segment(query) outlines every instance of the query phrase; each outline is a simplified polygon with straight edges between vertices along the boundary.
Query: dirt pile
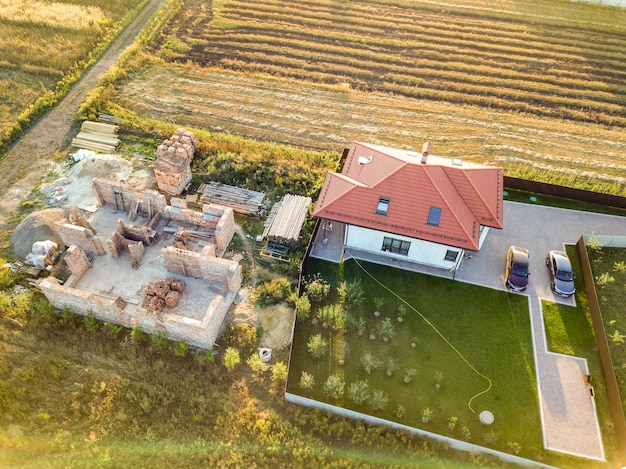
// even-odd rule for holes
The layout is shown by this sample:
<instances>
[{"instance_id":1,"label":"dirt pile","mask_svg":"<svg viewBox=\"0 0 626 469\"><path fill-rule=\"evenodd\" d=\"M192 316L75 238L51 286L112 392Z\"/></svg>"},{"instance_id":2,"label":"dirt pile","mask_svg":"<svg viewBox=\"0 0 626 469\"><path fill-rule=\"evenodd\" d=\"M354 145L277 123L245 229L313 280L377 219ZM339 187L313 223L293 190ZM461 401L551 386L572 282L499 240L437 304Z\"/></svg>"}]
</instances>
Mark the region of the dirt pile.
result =
<instances>
[{"instance_id":1,"label":"dirt pile","mask_svg":"<svg viewBox=\"0 0 626 469\"><path fill-rule=\"evenodd\" d=\"M54 223L65 217L65 211L61 208L50 208L30 214L20 223L14 231L11 237L11 242L15 255L21 258L25 258L31 251L33 243L39 241L51 240L61 246L62 242L54 227Z\"/></svg>"}]
</instances>

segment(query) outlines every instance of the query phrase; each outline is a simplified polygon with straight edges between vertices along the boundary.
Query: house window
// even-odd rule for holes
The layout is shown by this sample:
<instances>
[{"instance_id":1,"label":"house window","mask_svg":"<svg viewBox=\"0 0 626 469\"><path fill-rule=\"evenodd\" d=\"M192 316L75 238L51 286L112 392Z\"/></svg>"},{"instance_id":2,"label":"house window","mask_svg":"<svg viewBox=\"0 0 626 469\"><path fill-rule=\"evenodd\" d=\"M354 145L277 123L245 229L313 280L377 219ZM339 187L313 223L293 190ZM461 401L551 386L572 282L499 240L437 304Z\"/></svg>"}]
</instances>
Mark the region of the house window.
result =
<instances>
[{"instance_id":1,"label":"house window","mask_svg":"<svg viewBox=\"0 0 626 469\"><path fill-rule=\"evenodd\" d=\"M456 262L458 255L458 251L452 250L447 250L444 259L446 261Z\"/></svg>"},{"instance_id":2,"label":"house window","mask_svg":"<svg viewBox=\"0 0 626 469\"><path fill-rule=\"evenodd\" d=\"M427 224L433 226L439 226L439 224L441 213L441 208L434 207L430 207L429 213L427 221Z\"/></svg>"},{"instance_id":3,"label":"house window","mask_svg":"<svg viewBox=\"0 0 626 469\"><path fill-rule=\"evenodd\" d=\"M392 238L384 237L383 241L382 250L386 252L399 253L397 254L407 255L410 247L410 242Z\"/></svg>"},{"instance_id":4,"label":"house window","mask_svg":"<svg viewBox=\"0 0 626 469\"><path fill-rule=\"evenodd\" d=\"M376 211L377 214L387 215L390 199L385 197L380 197L378 203Z\"/></svg>"}]
</instances>

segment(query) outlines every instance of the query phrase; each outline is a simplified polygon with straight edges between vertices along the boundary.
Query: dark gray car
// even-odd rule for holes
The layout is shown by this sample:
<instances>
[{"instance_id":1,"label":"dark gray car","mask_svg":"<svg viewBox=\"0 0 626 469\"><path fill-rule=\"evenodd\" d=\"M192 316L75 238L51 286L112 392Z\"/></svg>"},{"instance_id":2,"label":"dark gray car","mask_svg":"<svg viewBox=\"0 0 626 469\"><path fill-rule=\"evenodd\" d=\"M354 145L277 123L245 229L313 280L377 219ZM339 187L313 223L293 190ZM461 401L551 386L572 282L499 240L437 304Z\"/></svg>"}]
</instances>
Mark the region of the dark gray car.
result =
<instances>
[{"instance_id":1,"label":"dark gray car","mask_svg":"<svg viewBox=\"0 0 626 469\"><path fill-rule=\"evenodd\" d=\"M566 253L552 250L548 252L546 259L546 264L549 270L551 284L550 285L555 294L565 297L568 297L575 293L574 277L572 269L571 263Z\"/></svg>"},{"instance_id":2,"label":"dark gray car","mask_svg":"<svg viewBox=\"0 0 626 469\"><path fill-rule=\"evenodd\" d=\"M523 291L528 287L529 267L529 251L523 248L515 246L511 246L507 252L506 269L506 285L514 291Z\"/></svg>"}]
</instances>

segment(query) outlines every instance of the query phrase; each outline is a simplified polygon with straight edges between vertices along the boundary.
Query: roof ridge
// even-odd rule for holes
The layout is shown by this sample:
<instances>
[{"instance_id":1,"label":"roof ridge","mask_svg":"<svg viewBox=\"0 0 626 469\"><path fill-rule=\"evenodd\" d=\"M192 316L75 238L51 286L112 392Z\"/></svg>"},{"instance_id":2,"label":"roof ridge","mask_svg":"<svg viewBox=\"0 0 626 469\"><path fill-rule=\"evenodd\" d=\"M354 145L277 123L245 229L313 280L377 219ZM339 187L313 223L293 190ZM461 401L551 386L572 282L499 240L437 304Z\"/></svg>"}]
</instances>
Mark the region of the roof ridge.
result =
<instances>
[{"instance_id":1,"label":"roof ridge","mask_svg":"<svg viewBox=\"0 0 626 469\"><path fill-rule=\"evenodd\" d=\"M440 165L430 165L427 170L424 166L425 171L424 172L431 182L431 183L435 188L446 205L447 209L455 220L457 221L457 224L466 235L470 241L474 244L474 236L467 231L464 224L457 215L457 211L452 209L449 202L440 189L438 184L434 181L430 173L430 168L440 168L446 180L457 195L459 200L466 207L472 218L474 226L477 221L477 217L472 211L453 183L449 178L444 166Z\"/></svg>"}]
</instances>

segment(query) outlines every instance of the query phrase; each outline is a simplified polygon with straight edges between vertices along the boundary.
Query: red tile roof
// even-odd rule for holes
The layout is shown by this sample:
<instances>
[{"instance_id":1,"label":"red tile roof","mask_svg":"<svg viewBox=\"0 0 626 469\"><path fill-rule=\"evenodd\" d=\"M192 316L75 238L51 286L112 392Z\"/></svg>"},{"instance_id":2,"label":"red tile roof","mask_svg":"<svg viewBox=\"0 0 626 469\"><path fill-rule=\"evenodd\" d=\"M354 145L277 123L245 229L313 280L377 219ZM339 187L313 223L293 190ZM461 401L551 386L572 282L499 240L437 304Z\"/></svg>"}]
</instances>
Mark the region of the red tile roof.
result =
<instances>
[{"instance_id":1,"label":"red tile roof","mask_svg":"<svg viewBox=\"0 0 626 469\"><path fill-rule=\"evenodd\" d=\"M502 209L503 171L499 168L429 155L422 165L422 155L414 152L377 145L354 142L351 147L341 173L328 173L313 213L316 217L463 248L477 250L479 245L480 225L502 228L503 213ZM431 207L441 209L438 226L427 223ZM387 214L376 213L380 197L389 199Z\"/></svg>"}]
</instances>

